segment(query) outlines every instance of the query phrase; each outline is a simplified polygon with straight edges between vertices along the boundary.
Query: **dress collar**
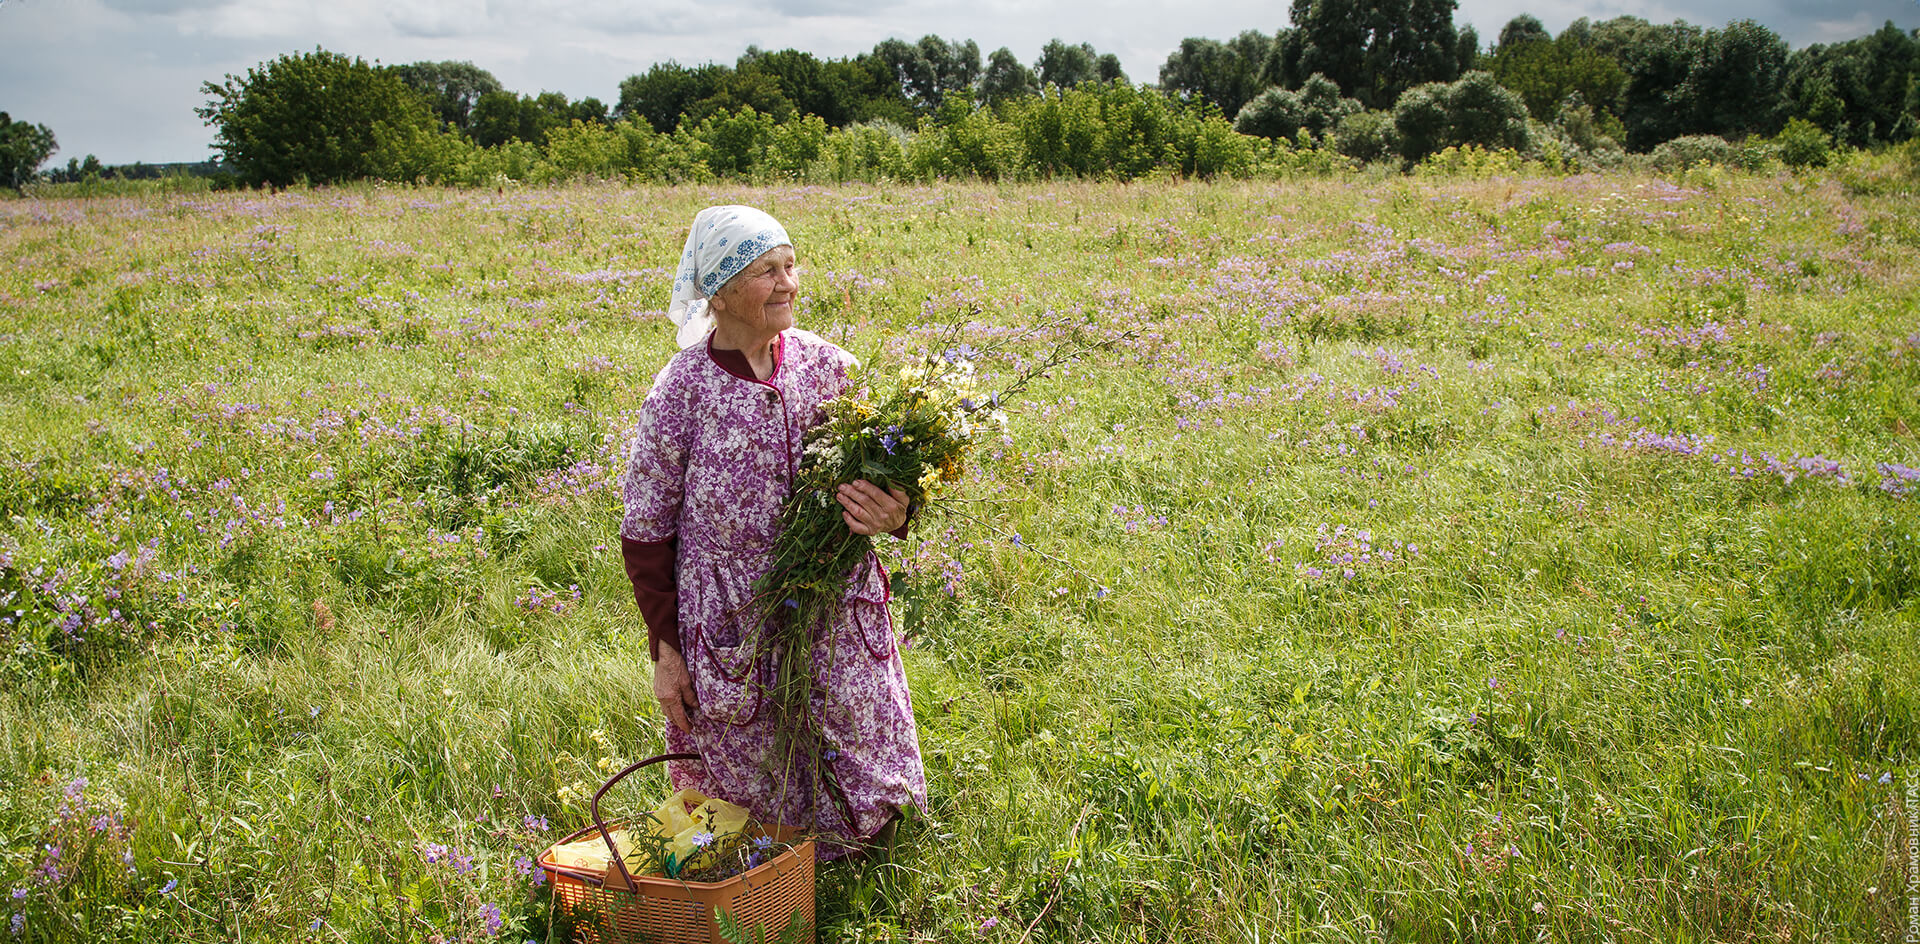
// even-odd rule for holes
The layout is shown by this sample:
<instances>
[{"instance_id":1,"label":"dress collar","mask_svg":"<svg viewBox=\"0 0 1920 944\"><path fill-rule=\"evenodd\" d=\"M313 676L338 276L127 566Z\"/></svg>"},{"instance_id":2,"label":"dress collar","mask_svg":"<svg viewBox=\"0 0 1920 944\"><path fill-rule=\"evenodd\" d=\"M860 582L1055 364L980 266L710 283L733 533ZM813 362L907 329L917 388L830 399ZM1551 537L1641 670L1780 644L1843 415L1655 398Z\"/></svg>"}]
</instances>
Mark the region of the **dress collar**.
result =
<instances>
[{"instance_id":1,"label":"dress collar","mask_svg":"<svg viewBox=\"0 0 1920 944\"><path fill-rule=\"evenodd\" d=\"M784 360L784 344L786 336L783 332L775 336L772 347L773 370L765 381L755 376L744 351L732 349L717 349L713 347L713 340L711 334L707 340L707 352L714 363L728 373L740 379L758 383L767 383L778 375Z\"/></svg>"}]
</instances>

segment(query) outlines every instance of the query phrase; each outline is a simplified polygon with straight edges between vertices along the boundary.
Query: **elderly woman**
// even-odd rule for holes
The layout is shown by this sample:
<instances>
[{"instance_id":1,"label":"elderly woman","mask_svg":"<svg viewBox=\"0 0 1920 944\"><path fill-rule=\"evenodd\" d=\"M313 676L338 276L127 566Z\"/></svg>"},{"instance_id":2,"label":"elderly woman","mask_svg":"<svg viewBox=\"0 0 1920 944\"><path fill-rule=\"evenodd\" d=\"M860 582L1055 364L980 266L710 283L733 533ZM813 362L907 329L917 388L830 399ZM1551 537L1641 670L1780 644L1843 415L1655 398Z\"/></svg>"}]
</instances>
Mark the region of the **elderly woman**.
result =
<instances>
[{"instance_id":1,"label":"elderly woman","mask_svg":"<svg viewBox=\"0 0 1920 944\"><path fill-rule=\"evenodd\" d=\"M809 828L823 837L822 856L837 856L862 843L885 844L902 808L925 806L924 776L908 689L886 604L890 596L884 573L873 556L851 576L842 606L814 635L815 709L827 772L801 768L774 754L783 737L763 703L771 668L753 650L754 582L769 570L782 505L792 489L806 431L822 419L821 404L842 393L855 360L849 353L793 325L798 274L794 247L780 223L761 211L738 205L704 209L694 219L680 264L669 314L678 325L680 352L661 369L641 409L624 483L623 555L648 632L655 691L667 720L668 749L699 754L703 760L670 765L672 782L745 805L759 820ZM856 480L837 494L847 527L858 534L904 533L909 509L903 493Z\"/></svg>"}]
</instances>

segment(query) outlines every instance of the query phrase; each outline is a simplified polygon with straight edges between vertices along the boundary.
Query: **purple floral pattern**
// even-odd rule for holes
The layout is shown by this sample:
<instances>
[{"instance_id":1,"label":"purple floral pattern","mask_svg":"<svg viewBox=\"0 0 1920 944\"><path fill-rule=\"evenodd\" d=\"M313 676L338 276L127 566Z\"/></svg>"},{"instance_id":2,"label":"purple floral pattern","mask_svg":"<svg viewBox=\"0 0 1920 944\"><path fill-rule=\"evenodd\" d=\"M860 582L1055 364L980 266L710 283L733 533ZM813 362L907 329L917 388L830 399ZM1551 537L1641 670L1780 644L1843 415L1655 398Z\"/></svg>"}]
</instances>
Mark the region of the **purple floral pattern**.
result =
<instances>
[{"instance_id":1,"label":"purple floral pattern","mask_svg":"<svg viewBox=\"0 0 1920 944\"><path fill-rule=\"evenodd\" d=\"M783 362L766 382L739 378L717 365L704 343L682 351L660 371L641 411L623 484L626 511L621 534L636 541L657 542L676 537L681 647L699 702L691 733L665 726L669 751L698 753L704 761L670 764L672 782L741 804L763 821L812 825L825 835L849 840L871 836L903 806L926 807L925 781L908 688L887 604L891 596L883 570L872 553L851 578L843 607L814 643L815 674L821 685L813 705L829 750L824 755L854 815L849 823L815 784L812 770L768 771L777 733L761 708L761 682L772 667L752 664L752 626L745 625L754 582L768 570L782 505L791 490L807 431L824 417L820 405L845 390L853 356L807 331L783 332ZM823 842L823 856L846 851Z\"/></svg>"}]
</instances>

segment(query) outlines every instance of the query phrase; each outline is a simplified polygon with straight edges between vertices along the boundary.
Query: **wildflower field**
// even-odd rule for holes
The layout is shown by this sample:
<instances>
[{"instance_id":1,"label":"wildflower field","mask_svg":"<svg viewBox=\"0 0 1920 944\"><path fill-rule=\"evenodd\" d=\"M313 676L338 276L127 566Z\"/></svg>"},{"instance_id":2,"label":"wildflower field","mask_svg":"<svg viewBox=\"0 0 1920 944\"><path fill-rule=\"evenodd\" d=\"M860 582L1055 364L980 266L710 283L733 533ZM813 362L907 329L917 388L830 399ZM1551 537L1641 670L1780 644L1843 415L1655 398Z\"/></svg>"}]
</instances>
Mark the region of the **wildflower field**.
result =
<instances>
[{"instance_id":1,"label":"wildflower field","mask_svg":"<svg viewBox=\"0 0 1920 944\"><path fill-rule=\"evenodd\" d=\"M884 539L933 800L889 864L828 866L819 885L821 941L1885 941L1906 934L1920 756L1920 187L1902 166L1868 156L1821 175L1753 175L1702 166L1673 176L1371 175L1309 180L800 188L338 189L3 199L0 203L0 941L547 941L553 930L533 854L587 821L586 800L610 771L661 749L642 629L618 555L616 478L635 411L674 342L663 308L688 219L710 202L752 202L780 216L801 246L801 323L882 367L916 358L951 326L971 349L1061 317L1117 344L1024 390L955 501L923 512L909 541ZM979 359L982 378L1009 377L1056 340L1042 332ZM617 805L632 813L659 804L660 777L639 776Z\"/></svg>"}]
</instances>

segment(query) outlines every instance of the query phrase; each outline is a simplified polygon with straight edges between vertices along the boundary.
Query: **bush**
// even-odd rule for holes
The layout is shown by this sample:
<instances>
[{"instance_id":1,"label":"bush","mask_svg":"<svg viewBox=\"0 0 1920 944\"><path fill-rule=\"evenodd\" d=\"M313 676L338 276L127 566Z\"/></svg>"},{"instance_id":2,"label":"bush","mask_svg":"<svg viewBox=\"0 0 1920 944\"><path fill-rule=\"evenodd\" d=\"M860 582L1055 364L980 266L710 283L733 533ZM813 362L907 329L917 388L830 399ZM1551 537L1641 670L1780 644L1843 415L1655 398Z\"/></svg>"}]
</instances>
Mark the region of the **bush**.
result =
<instances>
[{"instance_id":1,"label":"bush","mask_svg":"<svg viewBox=\"0 0 1920 944\"><path fill-rule=\"evenodd\" d=\"M546 160L555 176L566 178L580 177L616 178L635 169L627 138L621 131L602 124L573 120L569 126L552 129L547 136Z\"/></svg>"},{"instance_id":2,"label":"bush","mask_svg":"<svg viewBox=\"0 0 1920 944\"><path fill-rule=\"evenodd\" d=\"M1518 152L1511 149L1489 149L1470 144L1457 147L1450 146L1423 159L1414 171L1421 177L1458 177L1481 179L1515 174L1523 167L1524 157Z\"/></svg>"},{"instance_id":3,"label":"bush","mask_svg":"<svg viewBox=\"0 0 1920 944\"><path fill-rule=\"evenodd\" d=\"M907 153L914 174L923 178L974 177L987 180L1018 179L1025 169L1024 148L1015 124L997 119L991 111L982 108L946 125L935 124L932 119L924 119Z\"/></svg>"},{"instance_id":4,"label":"bush","mask_svg":"<svg viewBox=\"0 0 1920 944\"><path fill-rule=\"evenodd\" d=\"M758 112L750 105L743 105L737 111L713 113L691 129L684 123L675 135L684 140L689 154L703 162L717 175L750 177L769 163L774 143L776 126L772 116Z\"/></svg>"},{"instance_id":5,"label":"bush","mask_svg":"<svg viewBox=\"0 0 1920 944\"><path fill-rule=\"evenodd\" d=\"M1649 162L1657 171L1675 172L1705 163L1751 171L1762 170L1780 158L1779 145L1763 139L1753 138L1740 145L1712 135L1681 136L1661 144L1649 155Z\"/></svg>"},{"instance_id":6,"label":"bush","mask_svg":"<svg viewBox=\"0 0 1920 944\"><path fill-rule=\"evenodd\" d=\"M1832 143L1830 136L1822 129L1803 118L1795 117L1789 121L1785 127L1774 140L1779 149L1780 159L1789 167L1797 169L1825 167L1831 161Z\"/></svg>"},{"instance_id":7,"label":"bush","mask_svg":"<svg viewBox=\"0 0 1920 944\"><path fill-rule=\"evenodd\" d=\"M1527 109L1518 94L1499 85L1490 73L1475 71L1452 83L1431 83L1410 89L1396 102L1393 113L1394 124L1400 138L1400 154L1412 163L1445 148L1472 145L1482 148L1525 151L1530 144Z\"/></svg>"},{"instance_id":8,"label":"bush","mask_svg":"<svg viewBox=\"0 0 1920 944\"><path fill-rule=\"evenodd\" d=\"M1588 155L1598 158L1601 164L1617 164L1623 154L1619 141L1624 132L1618 119L1605 112L1596 113L1577 92L1564 99L1554 118L1553 127L1569 141Z\"/></svg>"},{"instance_id":9,"label":"bush","mask_svg":"<svg viewBox=\"0 0 1920 944\"><path fill-rule=\"evenodd\" d=\"M1303 136L1299 146L1290 145L1284 141L1269 142L1263 152L1258 155L1251 173L1260 176L1287 177L1328 177L1357 169L1355 161L1330 147L1313 145L1309 137Z\"/></svg>"},{"instance_id":10,"label":"bush","mask_svg":"<svg viewBox=\"0 0 1920 944\"><path fill-rule=\"evenodd\" d=\"M1302 128L1317 139L1327 136L1346 117L1364 111L1356 99L1341 97L1338 85L1317 72L1296 91L1277 87L1269 89L1249 102L1236 116L1233 128L1241 133L1275 139L1293 139Z\"/></svg>"},{"instance_id":11,"label":"bush","mask_svg":"<svg viewBox=\"0 0 1920 944\"><path fill-rule=\"evenodd\" d=\"M784 178L797 179L806 177L825 152L830 132L824 120L816 115L807 115L775 127L768 157L768 170Z\"/></svg>"},{"instance_id":12,"label":"bush","mask_svg":"<svg viewBox=\"0 0 1920 944\"><path fill-rule=\"evenodd\" d=\"M835 130L827 137L817 170L819 175L838 182L857 180L875 182L905 178L911 175L912 167L908 159L908 149L913 137L911 132L889 121L877 120Z\"/></svg>"},{"instance_id":13,"label":"bush","mask_svg":"<svg viewBox=\"0 0 1920 944\"><path fill-rule=\"evenodd\" d=\"M1369 163L1385 160L1399 152L1399 137L1390 113L1383 111L1362 111L1344 116L1336 126L1331 136L1333 147L1340 153L1356 160Z\"/></svg>"}]
</instances>

